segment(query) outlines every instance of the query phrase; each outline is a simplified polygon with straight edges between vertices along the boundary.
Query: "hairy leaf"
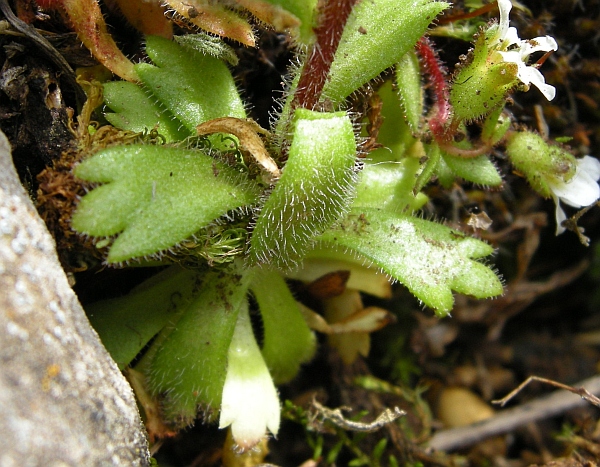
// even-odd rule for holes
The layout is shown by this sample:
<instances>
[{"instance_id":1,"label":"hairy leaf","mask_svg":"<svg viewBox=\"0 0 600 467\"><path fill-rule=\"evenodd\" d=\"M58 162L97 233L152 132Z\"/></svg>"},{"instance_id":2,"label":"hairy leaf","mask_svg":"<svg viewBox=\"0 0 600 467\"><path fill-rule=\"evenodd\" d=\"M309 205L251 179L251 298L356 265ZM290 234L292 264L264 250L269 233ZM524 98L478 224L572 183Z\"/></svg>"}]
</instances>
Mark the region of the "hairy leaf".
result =
<instances>
[{"instance_id":1,"label":"hairy leaf","mask_svg":"<svg viewBox=\"0 0 600 467\"><path fill-rule=\"evenodd\" d=\"M452 290L480 298L492 297L502 293L502 284L494 272L485 265L475 260L493 253L492 247L481 241L467 236L463 233L434 222L376 209L363 209L353 211L344 222L322 234L319 238L327 244L351 250L366 258L406 286L415 296L442 316L448 314L453 306Z\"/></svg>"},{"instance_id":2,"label":"hairy leaf","mask_svg":"<svg viewBox=\"0 0 600 467\"><path fill-rule=\"evenodd\" d=\"M233 67L240 63L234 48L227 44L220 38L209 35L208 33L198 32L199 33L176 36L173 38L180 46L194 50L204 55L209 55L224 61Z\"/></svg>"},{"instance_id":3,"label":"hairy leaf","mask_svg":"<svg viewBox=\"0 0 600 467\"><path fill-rule=\"evenodd\" d=\"M176 316L178 311L188 305L192 298L200 276L198 272L183 269L177 266L173 266L150 279L134 289L127 296L97 302L86 307L86 311L91 323L100 336L103 344L121 369L125 368L147 344L167 323L171 319Z\"/></svg>"},{"instance_id":4,"label":"hairy leaf","mask_svg":"<svg viewBox=\"0 0 600 467\"><path fill-rule=\"evenodd\" d=\"M163 407L166 420L185 426L195 420L199 408L211 412L219 408L227 369L227 356L238 314L242 308L248 306L246 297L249 275L243 276L214 271L207 274L199 287L199 293L188 305L178 321L163 331L164 337L159 336L155 347L148 351L154 355L147 371L148 385L154 395L164 394Z\"/></svg>"},{"instance_id":5,"label":"hairy leaf","mask_svg":"<svg viewBox=\"0 0 600 467\"><path fill-rule=\"evenodd\" d=\"M77 33L78 37L98 61L115 74L128 81L137 81L138 77L135 72L133 63L122 53L109 33L101 10L97 0L63 0L54 3L60 5L65 12L73 28ZM52 6L52 2L47 2L48 6Z\"/></svg>"},{"instance_id":6,"label":"hairy leaf","mask_svg":"<svg viewBox=\"0 0 600 467\"><path fill-rule=\"evenodd\" d=\"M425 0L381 0L373 1L367 0L359 3L355 8L346 26L330 70L330 79L323 90L323 96L334 102L340 102L364 84L378 76L381 72L399 62L425 32L428 26L441 11L448 7L448 3Z\"/></svg>"},{"instance_id":7,"label":"hairy leaf","mask_svg":"<svg viewBox=\"0 0 600 467\"><path fill-rule=\"evenodd\" d=\"M262 208L251 239L250 263L269 263L285 269L297 264L313 239L343 215L353 195L354 171L356 147L351 121L344 112L321 113L298 108L295 113L295 128L287 162L280 179Z\"/></svg>"},{"instance_id":8,"label":"hairy leaf","mask_svg":"<svg viewBox=\"0 0 600 467\"><path fill-rule=\"evenodd\" d=\"M502 184L502 178L493 162L490 161L487 155L482 155L475 158L463 158L446 154L442 152L442 157L449 168L458 176L466 180L485 186L491 186L495 187Z\"/></svg>"},{"instance_id":9,"label":"hairy leaf","mask_svg":"<svg viewBox=\"0 0 600 467\"><path fill-rule=\"evenodd\" d=\"M230 9L225 5L214 2L208 2L200 0L189 0L185 1L169 0L166 2L172 11L194 25L211 33L224 37L228 37L248 46L255 46L255 38L251 26L248 21Z\"/></svg>"},{"instance_id":10,"label":"hairy leaf","mask_svg":"<svg viewBox=\"0 0 600 467\"><path fill-rule=\"evenodd\" d=\"M122 81L113 81L103 84L103 95L105 103L113 112L106 112L105 117L115 127L136 132L142 132L155 129L164 137L166 142L181 140L191 134L169 111L163 108L159 104L149 97L147 93L136 84Z\"/></svg>"},{"instance_id":11,"label":"hairy leaf","mask_svg":"<svg viewBox=\"0 0 600 467\"><path fill-rule=\"evenodd\" d=\"M113 111L105 114L110 123L119 128L132 131L142 131L156 128L167 142L181 140L196 133L196 126L208 120L223 117L245 118L245 109L229 70L222 60L224 54L231 53L226 45L221 43L215 38L202 49L203 38L196 34L195 39L182 39L183 45L155 36L147 36L146 51L155 64L141 63L134 66L145 89L139 88L132 84L120 82L111 82L104 85L105 101L109 109ZM210 140L221 149L231 149L219 143L217 137Z\"/></svg>"},{"instance_id":12,"label":"hairy leaf","mask_svg":"<svg viewBox=\"0 0 600 467\"><path fill-rule=\"evenodd\" d=\"M421 71L418 57L413 49L404 55L396 66L396 70L394 76L400 98L404 112L404 117L411 130L415 133L418 132L423 114L423 90L421 80Z\"/></svg>"},{"instance_id":13,"label":"hairy leaf","mask_svg":"<svg viewBox=\"0 0 600 467\"><path fill-rule=\"evenodd\" d=\"M195 133L196 126L206 121L225 116L241 118L246 118L245 110L232 76L226 65L220 59L196 51L160 37L148 36L145 50L155 65L140 63L135 66L136 73L147 88L164 106L172 112L188 131Z\"/></svg>"},{"instance_id":14,"label":"hairy leaf","mask_svg":"<svg viewBox=\"0 0 600 467\"><path fill-rule=\"evenodd\" d=\"M112 245L107 259L110 264L153 254L169 248L182 241L227 212L256 202L259 189L244 176L231 168L198 151L147 145L132 145L105 149L76 167L75 175L85 180L105 184L93 190L82 199L72 220L72 227L79 232L94 236L109 236L121 233Z\"/></svg>"},{"instance_id":15,"label":"hairy leaf","mask_svg":"<svg viewBox=\"0 0 600 467\"><path fill-rule=\"evenodd\" d=\"M250 287L260 308L264 331L264 343L262 349L263 356L271 374L277 384L282 384L292 379L298 373L300 364L309 360L313 355L315 348L315 338L305 322L298 305L283 278L275 271L264 270L257 273Z\"/></svg>"}]
</instances>

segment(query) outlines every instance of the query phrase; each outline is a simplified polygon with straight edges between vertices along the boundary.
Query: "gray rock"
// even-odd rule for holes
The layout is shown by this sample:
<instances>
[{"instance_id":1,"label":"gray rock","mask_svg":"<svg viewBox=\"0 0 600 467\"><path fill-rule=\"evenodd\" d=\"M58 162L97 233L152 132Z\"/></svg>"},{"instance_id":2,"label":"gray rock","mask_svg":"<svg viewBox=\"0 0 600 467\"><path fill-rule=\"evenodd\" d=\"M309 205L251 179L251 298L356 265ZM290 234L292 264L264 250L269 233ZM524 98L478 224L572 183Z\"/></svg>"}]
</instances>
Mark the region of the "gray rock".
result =
<instances>
[{"instance_id":1,"label":"gray rock","mask_svg":"<svg viewBox=\"0 0 600 467\"><path fill-rule=\"evenodd\" d=\"M54 242L19 181L11 159L9 143L0 131L0 465L4 467L19 466L149 466L149 454L145 433L130 386L102 345L71 288L57 258Z\"/></svg>"}]
</instances>

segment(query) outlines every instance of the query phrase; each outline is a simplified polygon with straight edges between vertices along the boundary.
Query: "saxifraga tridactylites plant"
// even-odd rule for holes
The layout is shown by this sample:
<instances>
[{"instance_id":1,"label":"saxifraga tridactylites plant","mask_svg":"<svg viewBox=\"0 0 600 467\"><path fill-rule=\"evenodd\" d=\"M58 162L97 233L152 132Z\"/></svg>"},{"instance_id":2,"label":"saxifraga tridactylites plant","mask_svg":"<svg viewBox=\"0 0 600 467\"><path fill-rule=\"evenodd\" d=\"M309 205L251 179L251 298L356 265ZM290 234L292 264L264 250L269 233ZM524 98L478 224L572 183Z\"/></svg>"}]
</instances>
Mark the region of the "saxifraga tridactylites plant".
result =
<instances>
[{"instance_id":1,"label":"saxifraga tridactylites plant","mask_svg":"<svg viewBox=\"0 0 600 467\"><path fill-rule=\"evenodd\" d=\"M289 381L314 352L315 340L310 327L326 333L368 333L382 327L391 317L377 307L352 309L339 323L330 323L296 301L284 278L304 279L341 270L350 271L346 291L358 294L357 289L384 296L390 292L381 282L381 273L399 282L440 317L452 311L454 291L482 299L502 294L502 281L482 259L494 252L489 244L435 221L421 218L418 211L428 200L422 189L437 179L446 187L459 177L484 186L501 186L502 178L489 156L493 147L509 140L509 156L526 176L560 188L540 194L558 199L581 170L571 154L543 149L560 163L524 164L519 132L503 109L510 92L533 84L547 92L547 85L526 65L531 50L553 51L555 43L542 37L537 43L521 40L508 25L509 0L500 0L500 23L491 23L475 38L474 49L449 84L428 41L421 38L448 3L428 0L326 1L318 5L300 0L281 3L291 12L309 5L316 20L313 34L304 30L298 41L300 66L293 67L285 97L269 132L250 120L226 63L234 55L225 44L200 34L173 41L155 36L146 37L146 52L151 62L131 65L139 84L117 81L104 83L107 120L122 130L159 132L165 143L114 146L99 152L76 167L75 176L98 185L82 199L72 220L74 230L92 237L106 237L108 265L123 265L134 261L156 265L175 264L121 298L90 305L89 317L120 367L145 376L135 390L161 407L161 420L172 429L192 424L200 412L221 427L231 426L232 441L244 451L256 445L268 431L276 435L279 424L279 403L274 385ZM371 148L386 146L365 154L361 124L367 116L349 113L347 100L391 68L395 86L388 81L377 90L385 119ZM263 346L259 347L249 322L249 295L258 306L264 330ZM478 142L454 138L473 122L482 124ZM433 84L434 104L428 111L424 106L422 74ZM342 354L356 356L346 340L336 340ZM599 190L590 183L584 206ZM481 96L490 96L491 104L481 103ZM151 435L165 434L154 427Z\"/></svg>"}]
</instances>

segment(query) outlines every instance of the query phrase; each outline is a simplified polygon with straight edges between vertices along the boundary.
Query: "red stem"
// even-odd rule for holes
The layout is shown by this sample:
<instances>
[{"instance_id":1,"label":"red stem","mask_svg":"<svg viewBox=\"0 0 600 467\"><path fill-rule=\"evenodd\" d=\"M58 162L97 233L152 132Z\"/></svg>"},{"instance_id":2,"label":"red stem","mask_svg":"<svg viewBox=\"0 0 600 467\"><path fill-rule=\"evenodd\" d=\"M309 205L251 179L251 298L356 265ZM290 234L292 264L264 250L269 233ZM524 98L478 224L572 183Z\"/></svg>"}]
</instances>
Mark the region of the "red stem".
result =
<instances>
[{"instance_id":1,"label":"red stem","mask_svg":"<svg viewBox=\"0 0 600 467\"><path fill-rule=\"evenodd\" d=\"M317 106L324 86L328 77L331 65L346 23L353 8L359 0L325 0L320 12L318 25L314 29L316 37L316 41L309 52L309 56L303 68L292 104L293 108L301 107L313 110Z\"/></svg>"},{"instance_id":2,"label":"red stem","mask_svg":"<svg viewBox=\"0 0 600 467\"><path fill-rule=\"evenodd\" d=\"M447 142L450 140L452 132L447 129L446 124L451 114L451 106L449 102L449 93L446 78L447 73L431 43L426 37L422 37L416 44L416 49L421 59L422 64L429 81L434 96L435 104L431 111L431 116L429 119L429 127L436 140Z\"/></svg>"},{"instance_id":3,"label":"red stem","mask_svg":"<svg viewBox=\"0 0 600 467\"><path fill-rule=\"evenodd\" d=\"M443 151L454 156L465 158L475 158L490 151L492 146L489 142L485 142L475 147L467 149L459 148L453 144L453 136L457 131L460 122L454 119L449 125L448 122L452 112L452 108L449 101L449 95L448 84L446 78L447 72L431 43L426 37L422 37L416 44L416 49L421 59L422 64L431 86L435 103L431 111L431 115L429 119L429 127L435 140Z\"/></svg>"}]
</instances>

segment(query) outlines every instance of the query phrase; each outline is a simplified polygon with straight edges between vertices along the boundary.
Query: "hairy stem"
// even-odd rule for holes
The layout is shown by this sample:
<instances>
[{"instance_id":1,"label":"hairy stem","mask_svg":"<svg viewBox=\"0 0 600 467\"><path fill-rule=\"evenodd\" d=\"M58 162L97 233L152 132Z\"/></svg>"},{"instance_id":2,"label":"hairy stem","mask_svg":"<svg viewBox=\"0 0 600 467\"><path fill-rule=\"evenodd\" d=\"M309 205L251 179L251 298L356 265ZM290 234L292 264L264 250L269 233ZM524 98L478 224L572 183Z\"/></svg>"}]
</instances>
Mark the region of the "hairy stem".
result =
<instances>
[{"instance_id":1,"label":"hairy stem","mask_svg":"<svg viewBox=\"0 0 600 467\"><path fill-rule=\"evenodd\" d=\"M312 47L302 71L292 105L293 109L299 107L313 110L318 103L324 86L326 82L332 62L345 26L353 7L361 0L325 0L321 6L318 24L315 28L316 42Z\"/></svg>"},{"instance_id":2,"label":"hairy stem","mask_svg":"<svg viewBox=\"0 0 600 467\"><path fill-rule=\"evenodd\" d=\"M447 73L431 43L426 37L422 37L416 44L416 50L421 59L422 64L431 86L435 104L431 111L431 116L429 120L429 127L436 141L442 141L446 142L450 140L451 134L446 125L451 113L451 106L449 100L449 93L446 78Z\"/></svg>"},{"instance_id":3,"label":"hairy stem","mask_svg":"<svg viewBox=\"0 0 600 467\"><path fill-rule=\"evenodd\" d=\"M459 148L453 144L453 137L457 132L460 122L456 119L449 121L452 113L452 109L449 99L449 92L446 77L447 73L432 44L426 37L422 37L416 44L416 50L421 59L422 64L429 81L435 103L430 113L429 122L429 128L435 140L443 151L452 155L464 158L475 158L490 151L492 147L491 142L484 142L478 146L471 148Z\"/></svg>"}]
</instances>

